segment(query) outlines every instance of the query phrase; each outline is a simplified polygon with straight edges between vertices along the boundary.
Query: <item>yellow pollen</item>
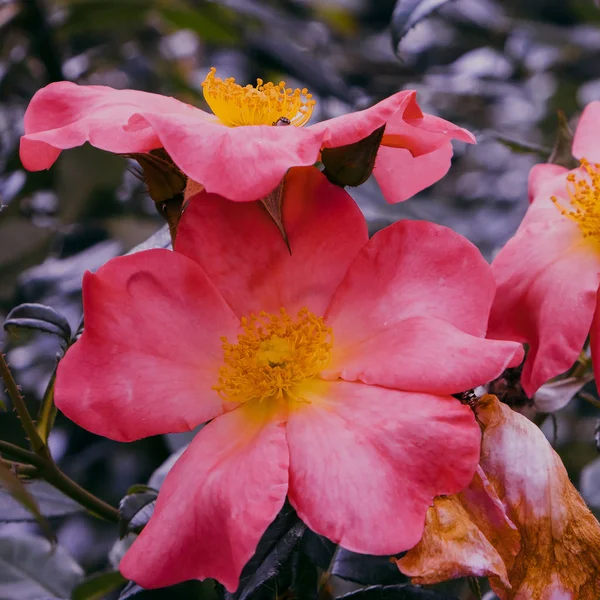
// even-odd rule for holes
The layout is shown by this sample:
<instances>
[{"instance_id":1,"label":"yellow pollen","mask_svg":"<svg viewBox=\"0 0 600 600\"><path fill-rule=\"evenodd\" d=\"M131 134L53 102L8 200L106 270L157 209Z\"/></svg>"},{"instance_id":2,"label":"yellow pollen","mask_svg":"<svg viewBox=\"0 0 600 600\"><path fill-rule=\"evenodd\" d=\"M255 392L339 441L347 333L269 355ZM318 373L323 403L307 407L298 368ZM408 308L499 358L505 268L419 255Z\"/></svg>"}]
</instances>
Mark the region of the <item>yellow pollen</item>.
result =
<instances>
[{"instance_id":1,"label":"yellow pollen","mask_svg":"<svg viewBox=\"0 0 600 600\"><path fill-rule=\"evenodd\" d=\"M313 378L329 364L334 334L321 317L317 317L306 308L302 308L295 318L290 317L283 307L277 315L262 312L258 315L252 314L241 319L242 332L237 338L237 343L231 343L223 337L224 365L220 368L218 382L213 388L225 401L240 402L274 399L306 402L301 393L300 385Z\"/></svg>"},{"instance_id":2,"label":"yellow pollen","mask_svg":"<svg viewBox=\"0 0 600 600\"><path fill-rule=\"evenodd\" d=\"M213 66L202 84L204 97L213 112L225 126L260 125L291 125L299 127L308 122L316 102L306 88L300 89L286 88L283 81L276 85L270 82L266 83L258 78L256 87L249 85L243 87L236 83L233 77L223 80L215 76L216 70Z\"/></svg>"},{"instance_id":3,"label":"yellow pollen","mask_svg":"<svg viewBox=\"0 0 600 600\"><path fill-rule=\"evenodd\" d=\"M581 168L584 172L579 175L572 173L567 174L567 191L570 201L570 206L564 207L556 196L550 198L562 215L575 221L579 226L584 237L600 242L600 164L593 164L584 158L581 161Z\"/></svg>"}]
</instances>

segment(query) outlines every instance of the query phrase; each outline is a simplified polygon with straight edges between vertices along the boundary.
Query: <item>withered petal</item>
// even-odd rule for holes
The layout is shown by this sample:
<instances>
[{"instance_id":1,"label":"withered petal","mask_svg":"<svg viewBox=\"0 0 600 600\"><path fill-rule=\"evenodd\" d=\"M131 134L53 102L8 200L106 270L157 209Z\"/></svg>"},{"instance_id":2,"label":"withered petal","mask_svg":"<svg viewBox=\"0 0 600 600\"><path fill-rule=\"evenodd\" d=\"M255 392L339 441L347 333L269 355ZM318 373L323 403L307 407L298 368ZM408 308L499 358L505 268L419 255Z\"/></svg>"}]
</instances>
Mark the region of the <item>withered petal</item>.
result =
<instances>
[{"instance_id":1,"label":"withered petal","mask_svg":"<svg viewBox=\"0 0 600 600\"><path fill-rule=\"evenodd\" d=\"M459 494L436 498L433 506L429 508L423 537L419 544L397 562L399 569L417 584L431 584L451 579L469 576L486 576L495 577L506 586L510 586L507 570L519 550L519 533L506 514L499 498L480 467L469 487Z\"/></svg>"},{"instance_id":2,"label":"withered petal","mask_svg":"<svg viewBox=\"0 0 600 600\"><path fill-rule=\"evenodd\" d=\"M505 505L508 515L521 534L521 548L508 572L511 589L504 585L499 578L491 578L490 583L501 600L598 600L600 596L600 526L570 481L561 460L537 426L499 401L495 396L488 395L483 398L478 411L479 419L484 427L480 464Z\"/></svg>"}]
</instances>

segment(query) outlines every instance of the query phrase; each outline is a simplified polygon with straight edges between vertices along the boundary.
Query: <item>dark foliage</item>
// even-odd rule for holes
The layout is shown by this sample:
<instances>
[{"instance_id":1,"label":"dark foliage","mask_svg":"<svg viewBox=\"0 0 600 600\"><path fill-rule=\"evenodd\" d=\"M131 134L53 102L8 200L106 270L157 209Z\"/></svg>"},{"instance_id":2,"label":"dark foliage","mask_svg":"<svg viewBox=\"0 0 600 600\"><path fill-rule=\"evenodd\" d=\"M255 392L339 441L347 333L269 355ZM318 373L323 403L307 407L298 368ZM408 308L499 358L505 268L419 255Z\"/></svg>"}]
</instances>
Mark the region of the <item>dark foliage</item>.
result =
<instances>
[{"instance_id":1,"label":"dark foliage","mask_svg":"<svg viewBox=\"0 0 600 600\"><path fill-rule=\"evenodd\" d=\"M471 129L478 135L478 148L458 146L450 175L414 200L387 206L372 180L351 191L365 213L372 232L400 218L429 219L452 227L476 243L487 257L513 233L526 207L526 178L531 165L551 155L560 109L572 120L586 103L600 96L600 11L594 0L341 0L334 2L287 0L178 0L5 0L0 3L0 312L7 328L2 344L42 437L47 438L59 466L91 492L120 508L120 526L91 518L79 505L39 481L25 486L57 533L59 543L53 555L45 538L31 534L34 517L24 506L0 491L0 572L10 559L7 549L27 549L35 563L21 581L42 598L72 598L76 600L146 598L218 600L331 600L335 597L362 600L471 598L467 582L450 582L435 590L409 586L389 558L355 555L308 531L288 505L266 532L233 595L214 582L187 582L167 589L149 591L119 579L118 559L152 514L156 492L136 487L190 438L171 434L124 445L94 436L55 413L52 383L58 357L81 326L81 276L119 254L172 243L162 214L135 173L135 162L87 147L65 152L50 171L26 173L18 159L18 143L26 104L40 87L61 79L168 94L206 109L199 84L211 65L245 83L261 77L308 87L317 99L317 119L364 107L403 88L416 88L422 108ZM592 437L597 415L588 407L578 405L558 417L558 448L574 482L596 455ZM20 445L26 443L14 412L0 413L0 439ZM368 175L331 162L332 154L324 157L332 177L363 179ZM587 496L600 505L596 476L588 478ZM47 573L54 577L53 587L47 588ZM589 430L589 440L577 432Z\"/></svg>"}]
</instances>

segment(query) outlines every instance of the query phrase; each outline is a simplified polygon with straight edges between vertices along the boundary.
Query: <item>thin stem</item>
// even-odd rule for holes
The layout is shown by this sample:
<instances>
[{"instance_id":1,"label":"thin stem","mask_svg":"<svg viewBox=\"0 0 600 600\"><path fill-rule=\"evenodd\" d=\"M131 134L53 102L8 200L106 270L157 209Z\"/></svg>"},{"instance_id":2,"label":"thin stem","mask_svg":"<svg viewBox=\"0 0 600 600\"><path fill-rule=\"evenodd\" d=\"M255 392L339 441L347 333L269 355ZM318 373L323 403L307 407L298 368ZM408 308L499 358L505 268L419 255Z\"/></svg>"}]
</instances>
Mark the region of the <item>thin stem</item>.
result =
<instances>
[{"instance_id":1,"label":"thin stem","mask_svg":"<svg viewBox=\"0 0 600 600\"><path fill-rule=\"evenodd\" d=\"M49 456L47 448L40 437L36 429L32 419L27 409L25 402L11 373L3 353L4 352L0 352L0 376L4 381L9 396L18 415L24 430L31 444L33 451L37 454L45 457Z\"/></svg>"},{"instance_id":2,"label":"thin stem","mask_svg":"<svg viewBox=\"0 0 600 600\"><path fill-rule=\"evenodd\" d=\"M600 401L593 396L585 392L579 391L581 392L578 392L577 396L586 401L592 405L597 408L600 408Z\"/></svg>"},{"instance_id":3,"label":"thin stem","mask_svg":"<svg viewBox=\"0 0 600 600\"><path fill-rule=\"evenodd\" d=\"M12 471L18 476L22 475L27 478L31 477L35 477L39 472L36 466L28 464L24 464L18 461L6 460L0 455L0 463L8 468Z\"/></svg>"},{"instance_id":4,"label":"thin stem","mask_svg":"<svg viewBox=\"0 0 600 600\"><path fill-rule=\"evenodd\" d=\"M10 466L20 478L23 477L27 479L35 479L39 474L38 468L32 465L25 464L13 461L9 461Z\"/></svg>"},{"instance_id":5,"label":"thin stem","mask_svg":"<svg viewBox=\"0 0 600 600\"><path fill-rule=\"evenodd\" d=\"M93 513L109 521L118 522L119 514L117 509L87 491L70 478L58 468L51 458L42 457L28 450L4 441L0 440L0 453L25 464L35 467L37 475L48 482L68 496L76 501Z\"/></svg>"},{"instance_id":6,"label":"thin stem","mask_svg":"<svg viewBox=\"0 0 600 600\"><path fill-rule=\"evenodd\" d=\"M109 521L118 522L119 518L119 513L117 509L92 494L80 486L59 469L53 462L52 465L41 471L41 476L59 490L85 507L93 513Z\"/></svg>"},{"instance_id":7,"label":"thin stem","mask_svg":"<svg viewBox=\"0 0 600 600\"><path fill-rule=\"evenodd\" d=\"M25 402L11 373L3 353L0 351L0 377L4 380L7 390L31 444L33 452L7 442L0 440L0 452L12 458L37 468L39 476L95 514L110 521L119 522L119 513L117 509L92 494L80 486L59 469L46 446L38 433L34 423L26 407Z\"/></svg>"},{"instance_id":8,"label":"thin stem","mask_svg":"<svg viewBox=\"0 0 600 600\"><path fill-rule=\"evenodd\" d=\"M32 465L39 469L47 467L48 463L46 459L41 457L35 453L0 439L0 453L10 458L29 465Z\"/></svg>"}]
</instances>

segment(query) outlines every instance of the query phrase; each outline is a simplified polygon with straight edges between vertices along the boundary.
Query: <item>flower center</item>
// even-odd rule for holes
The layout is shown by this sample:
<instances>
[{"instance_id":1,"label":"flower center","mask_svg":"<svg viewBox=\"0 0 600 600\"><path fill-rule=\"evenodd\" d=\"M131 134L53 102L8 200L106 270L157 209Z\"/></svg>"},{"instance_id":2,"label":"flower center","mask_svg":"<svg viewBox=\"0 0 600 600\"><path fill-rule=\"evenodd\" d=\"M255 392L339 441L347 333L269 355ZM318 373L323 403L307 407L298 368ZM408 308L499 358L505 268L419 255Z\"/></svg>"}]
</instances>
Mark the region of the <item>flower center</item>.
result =
<instances>
[{"instance_id":1,"label":"flower center","mask_svg":"<svg viewBox=\"0 0 600 600\"><path fill-rule=\"evenodd\" d=\"M306 401L301 395L299 385L313 378L329 363L333 340L332 328L326 326L323 318L316 316L306 308L300 310L296 318L290 317L283 307L277 315L262 312L258 315L252 314L241 319L242 332L237 338L237 344L229 343L226 337L222 338L225 364L220 368L218 384L213 387L225 401L244 402L251 400L263 401L268 399Z\"/></svg>"},{"instance_id":2,"label":"flower center","mask_svg":"<svg viewBox=\"0 0 600 600\"><path fill-rule=\"evenodd\" d=\"M585 238L591 237L600 242L600 164L592 164L584 158L581 161L582 174L569 173L567 177L567 192L572 206L568 207L562 206L558 198L552 195L551 200L563 215L577 222Z\"/></svg>"},{"instance_id":3,"label":"flower center","mask_svg":"<svg viewBox=\"0 0 600 600\"><path fill-rule=\"evenodd\" d=\"M308 92L306 88L300 89L286 88L283 81L276 85L270 82L264 84L262 79L257 79L257 86L247 85L243 87L236 83L233 77L223 80L215 76L216 70L213 66L202 84L204 97L213 112L225 126L260 125L287 125L302 126L309 120L316 102Z\"/></svg>"}]
</instances>

